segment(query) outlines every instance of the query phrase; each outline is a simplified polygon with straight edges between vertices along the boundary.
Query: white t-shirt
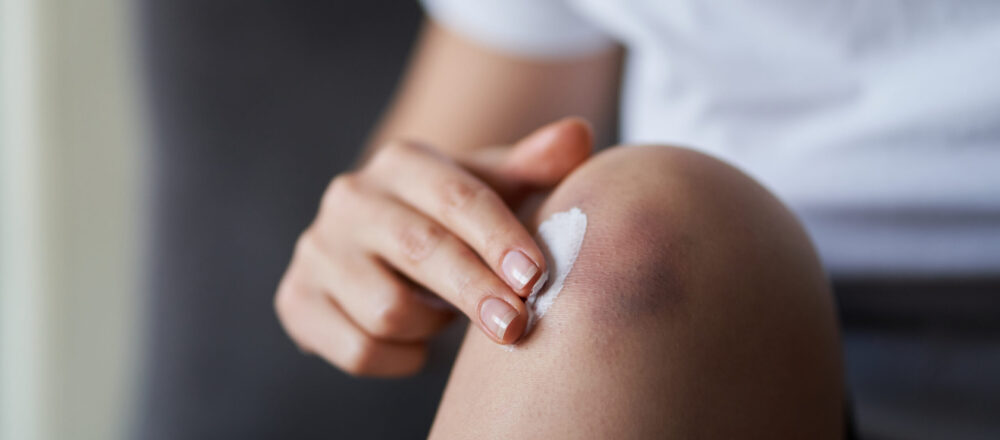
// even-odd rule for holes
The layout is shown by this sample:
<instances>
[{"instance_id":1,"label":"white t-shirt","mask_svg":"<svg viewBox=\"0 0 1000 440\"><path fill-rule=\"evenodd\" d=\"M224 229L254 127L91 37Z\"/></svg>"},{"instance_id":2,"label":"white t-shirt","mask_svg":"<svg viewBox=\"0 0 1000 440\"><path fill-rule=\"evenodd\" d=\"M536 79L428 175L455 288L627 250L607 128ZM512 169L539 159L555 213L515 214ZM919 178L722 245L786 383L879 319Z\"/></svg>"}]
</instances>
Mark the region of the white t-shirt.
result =
<instances>
[{"instance_id":1,"label":"white t-shirt","mask_svg":"<svg viewBox=\"0 0 1000 440\"><path fill-rule=\"evenodd\" d=\"M437 22L483 45L526 57L571 57L599 51L617 42L628 49L622 103L622 142L681 145L705 151L738 166L770 188L800 216L812 236L828 269L835 275L1000 275L1000 0L837 1L753 0L706 1L690 0L424 0L426 10Z\"/></svg>"}]
</instances>

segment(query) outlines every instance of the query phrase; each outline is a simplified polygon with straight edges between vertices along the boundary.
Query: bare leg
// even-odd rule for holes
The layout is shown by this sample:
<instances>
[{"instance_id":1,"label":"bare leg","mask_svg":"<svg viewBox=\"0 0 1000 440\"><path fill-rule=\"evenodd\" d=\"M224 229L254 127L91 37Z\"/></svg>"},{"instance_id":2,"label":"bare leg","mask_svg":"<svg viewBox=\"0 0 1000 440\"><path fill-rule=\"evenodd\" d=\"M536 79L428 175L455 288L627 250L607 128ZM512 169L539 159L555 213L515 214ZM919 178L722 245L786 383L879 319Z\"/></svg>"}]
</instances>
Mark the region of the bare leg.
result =
<instances>
[{"instance_id":1,"label":"bare leg","mask_svg":"<svg viewBox=\"0 0 1000 440\"><path fill-rule=\"evenodd\" d=\"M665 147L626 147L606 151L575 172L542 204L534 223L575 206L588 214L589 226L579 258L560 296L532 333L510 353L473 330L467 334L432 429L431 438L842 438L842 372L835 316L827 283L810 243L793 216L765 190L734 169L708 157L687 150Z\"/></svg>"}]
</instances>

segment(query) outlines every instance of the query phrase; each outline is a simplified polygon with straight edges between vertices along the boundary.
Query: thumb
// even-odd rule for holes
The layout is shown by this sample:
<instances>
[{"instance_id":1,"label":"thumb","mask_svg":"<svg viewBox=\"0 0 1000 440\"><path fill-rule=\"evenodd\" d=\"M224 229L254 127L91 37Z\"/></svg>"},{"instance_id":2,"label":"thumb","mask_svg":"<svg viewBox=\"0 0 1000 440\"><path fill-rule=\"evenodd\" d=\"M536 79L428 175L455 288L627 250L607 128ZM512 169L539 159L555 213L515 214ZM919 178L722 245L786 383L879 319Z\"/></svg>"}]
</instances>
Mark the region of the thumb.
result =
<instances>
[{"instance_id":1,"label":"thumb","mask_svg":"<svg viewBox=\"0 0 1000 440\"><path fill-rule=\"evenodd\" d=\"M474 156L465 158L462 162L475 174L503 195L505 199L516 198L527 190L553 187L590 156L593 145L593 136L591 127L583 118L570 117L546 125L536 130L512 146L491 148L477 152Z\"/></svg>"},{"instance_id":2,"label":"thumb","mask_svg":"<svg viewBox=\"0 0 1000 440\"><path fill-rule=\"evenodd\" d=\"M537 187L550 187L557 184L590 156L593 146L593 136L591 127L583 118L570 117L543 126L515 144L497 171L505 178L525 185Z\"/></svg>"}]
</instances>

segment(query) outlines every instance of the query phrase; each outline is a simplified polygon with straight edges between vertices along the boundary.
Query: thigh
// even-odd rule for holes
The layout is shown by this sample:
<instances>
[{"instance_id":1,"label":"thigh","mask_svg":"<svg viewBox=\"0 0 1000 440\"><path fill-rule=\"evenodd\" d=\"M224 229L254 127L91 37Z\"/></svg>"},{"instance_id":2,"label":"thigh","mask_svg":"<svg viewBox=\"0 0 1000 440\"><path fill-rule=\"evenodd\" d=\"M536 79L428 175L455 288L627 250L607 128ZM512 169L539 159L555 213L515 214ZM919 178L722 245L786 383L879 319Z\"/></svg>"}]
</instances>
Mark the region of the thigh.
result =
<instances>
[{"instance_id":1,"label":"thigh","mask_svg":"<svg viewBox=\"0 0 1000 440\"><path fill-rule=\"evenodd\" d=\"M604 152L570 175L540 207L533 224L575 206L588 216L588 228L579 255L560 295L532 332L510 351L471 330L466 336L430 435L434 438L596 438L747 437L840 438L842 377L835 319L827 283L811 245L793 216L774 198L745 175L719 161L688 150L665 147L625 147Z\"/></svg>"}]
</instances>

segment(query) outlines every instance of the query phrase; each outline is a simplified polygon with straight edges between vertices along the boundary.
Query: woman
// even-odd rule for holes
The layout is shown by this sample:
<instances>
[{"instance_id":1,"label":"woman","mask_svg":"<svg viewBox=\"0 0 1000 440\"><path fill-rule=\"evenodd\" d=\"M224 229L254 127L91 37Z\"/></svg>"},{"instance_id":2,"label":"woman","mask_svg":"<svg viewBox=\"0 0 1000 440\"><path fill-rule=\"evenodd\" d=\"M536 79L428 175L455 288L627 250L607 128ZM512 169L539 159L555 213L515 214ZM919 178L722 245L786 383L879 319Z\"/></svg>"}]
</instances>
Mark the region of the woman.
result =
<instances>
[{"instance_id":1,"label":"woman","mask_svg":"<svg viewBox=\"0 0 1000 440\"><path fill-rule=\"evenodd\" d=\"M313 224L304 232L274 301L284 327L300 346L352 374L388 377L418 372L425 355L424 342L454 317L448 303L472 321L430 435L439 438L654 438L693 437L844 438L845 392L836 318L827 273L837 280L996 274L1000 253L994 211L1000 207L999 86L995 80L1000 9L989 2L970 2L955 10L943 1L892 4L772 2L713 4L701 2L512 0L477 2L426 0L430 18L398 92L357 171L333 179ZM541 221L575 207L587 216L586 235L564 287L549 313L528 333L526 299L552 268L532 236ZM621 118L622 145L592 156L593 139L609 139L616 116Z\"/></svg>"}]
</instances>

